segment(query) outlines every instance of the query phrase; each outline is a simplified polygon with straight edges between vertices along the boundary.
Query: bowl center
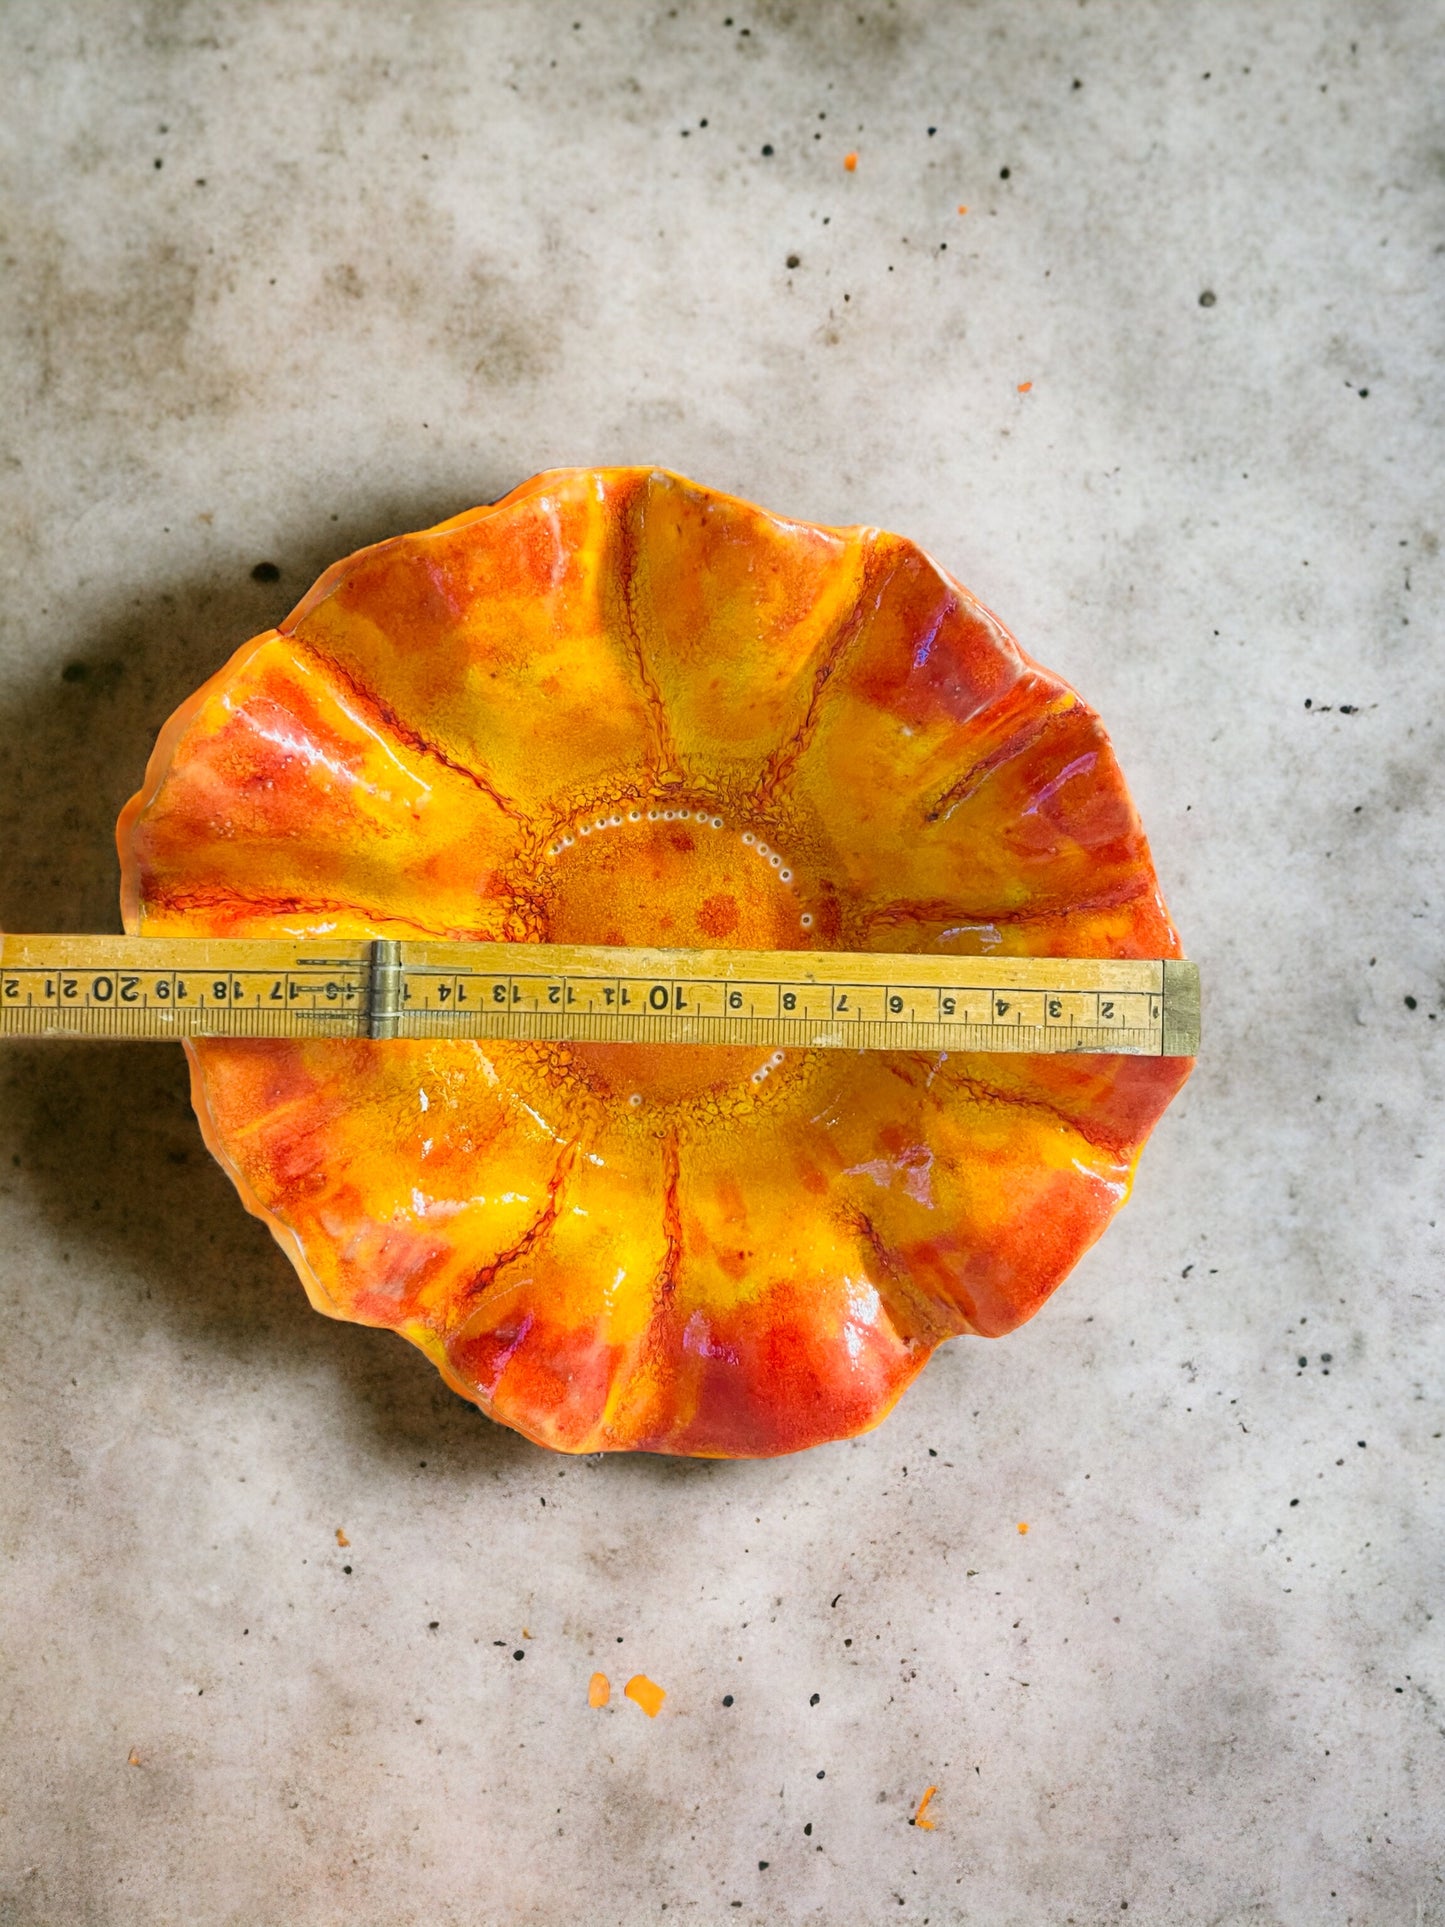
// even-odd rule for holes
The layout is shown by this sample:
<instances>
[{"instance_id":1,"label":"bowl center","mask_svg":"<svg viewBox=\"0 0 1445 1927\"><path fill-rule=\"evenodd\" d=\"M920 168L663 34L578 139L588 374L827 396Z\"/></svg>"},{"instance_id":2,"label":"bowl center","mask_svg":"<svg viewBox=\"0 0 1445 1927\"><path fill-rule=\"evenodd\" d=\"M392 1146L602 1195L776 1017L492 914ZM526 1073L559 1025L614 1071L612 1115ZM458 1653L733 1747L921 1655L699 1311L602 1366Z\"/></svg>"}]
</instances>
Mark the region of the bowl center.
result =
<instances>
[{"instance_id":1,"label":"bowl center","mask_svg":"<svg viewBox=\"0 0 1445 1927\"><path fill-rule=\"evenodd\" d=\"M670 948L791 949L810 945L812 921L787 854L769 845L765 828L695 802L673 805L633 802L595 811L559 832L548 847L535 888L548 942ZM575 1044L569 1048L573 1071L593 1089L632 1108L721 1097L751 1099L786 1062L784 1055L762 1047Z\"/></svg>"}]
</instances>

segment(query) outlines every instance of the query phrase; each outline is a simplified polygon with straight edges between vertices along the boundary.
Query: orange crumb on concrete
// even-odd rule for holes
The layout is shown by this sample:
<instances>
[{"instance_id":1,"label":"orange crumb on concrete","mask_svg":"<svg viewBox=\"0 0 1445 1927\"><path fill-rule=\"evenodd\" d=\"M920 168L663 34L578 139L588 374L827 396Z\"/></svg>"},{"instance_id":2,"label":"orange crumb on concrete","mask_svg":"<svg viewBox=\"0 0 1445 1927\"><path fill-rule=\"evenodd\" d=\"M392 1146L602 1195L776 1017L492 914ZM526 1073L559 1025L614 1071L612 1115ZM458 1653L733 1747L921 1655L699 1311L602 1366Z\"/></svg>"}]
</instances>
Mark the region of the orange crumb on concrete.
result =
<instances>
[{"instance_id":1,"label":"orange crumb on concrete","mask_svg":"<svg viewBox=\"0 0 1445 1927\"><path fill-rule=\"evenodd\" d=\"M1017 1529L1020 1535L1026 1535L1029 1530L1029 1526L1027 1522L1018 1522Z\"/></svg>"},{"instance_id":2,"label":"orange crumb on concrete","mask_svg":"<svg viewBox=\"0 0 1445 1927\"><path fill-rule=\"evenodd\" d=\"M533 1636L528 1629L524 1627L522 1630L521 1636L525 1639L531 1639Z\"/></svg>"},{"instance_id":3,"label":"orange crumb on concrete","mask_svg":"<svg viewBox=\"0 0 1445 1927\"><path fill-rule=\"evenodd\" d=\"M957 212L960 216L965 215L968 211L968 206L965 204L959 204L957 208Z\"/></svg>"},{"instance_id":4,"label":"orange crumb on concrete","mask_svg":"<svg viewBox=\"0 0 1445 1927\"><path fill-rule=\"evenodd\" d=\"M127 1764L134 1767L139 1767L142 1763L138 1751L133 1747L129 1753L127 1759Z\"/></svg>"},{"instance_id":5,"label":"orange crumb on concrete","mask_svg":"<svg viewBox=\"0 0 1445 1927\"><path fill-rule=\"evenodd\" d=\"M610 1701L610 1682L605 1674L599 1671L593 1673L589 1682L588 1693L588 1703L591 1708L605 1707Z\"/></svg>"},{"instance_id":6,"label":"orange crumb on concrete","mask_svg":"<svg viewBox=\"0 0 1445 1927\"><path fill-rule=\"evenodd\" d=\"M843 164L846 171L852 172L856 170L858 160L858 156L856 152L851 152L844 156Z\"/></svg>"},{"instance_id":7,"label":"orange crumb on concrete","mask_svg":"<svg viewBox=\"0 0 1445 1927\"><path fill-rule=\"evenodd\" d=\"M925 1817L930 1803L938 1790L936 1785L930 1785L925 1790L914 1816L912 1824L925 1830L935 1830L935 1821Z\"/></svg>"},{"instance_id":8,"label":"orange crumb on concrete","mask_svg":"<svg viewBox=\"0 0 1445 1927\"><path fill-rule=\"evenodd\" d=\"M336 1542L339 1547L348 1547L350 1543L349 1539L342 1528L337 1528L335 1534Z\"/></svg>"},{"instance_id":9,"label":"orange crumb on concrete","mask_svg":"<svg viewBox=\"0 0 1445 1927\"><path fill-rule=\"evenodd\" d=\"M655 1718L666 1697L665 1690L645 1675L639 1674L632 1677L624 1687L625 1695L639 1705L649 1718Z\"/></svg>"},{"instance_id":10,"label":"orange crumb on concrete","mask_svg":"<svg viewBox=\"0 0 1445 1927\"><path fill-rule=\"evenodd\" d=\"M1016 389L1021 394L1026 394L1030 392L1033 385L1031 381L1026 381L1018 384Z\"/></svg>"}]
</instances>

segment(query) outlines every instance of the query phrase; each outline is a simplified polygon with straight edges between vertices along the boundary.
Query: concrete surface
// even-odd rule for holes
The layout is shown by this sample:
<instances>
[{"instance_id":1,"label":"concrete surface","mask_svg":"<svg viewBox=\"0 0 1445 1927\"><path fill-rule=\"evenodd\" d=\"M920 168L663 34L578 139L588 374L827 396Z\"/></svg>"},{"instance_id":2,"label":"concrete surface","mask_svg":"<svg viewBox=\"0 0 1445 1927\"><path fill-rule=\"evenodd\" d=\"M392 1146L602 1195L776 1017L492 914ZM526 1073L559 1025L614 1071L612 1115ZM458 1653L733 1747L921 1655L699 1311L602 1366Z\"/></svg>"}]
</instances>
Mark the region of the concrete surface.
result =
<instances>
[{"instance_id":1,"label":"concrete surface","mask_svg":"<svg viewBox=\"0 0 1445 1927\"><path fill-rule=\"evenodd\" d=\"M11 928L117 929L112 822L170 708L338 554L493 496L544 465L654 459L806 519L891 525L926 543L1103 710L1151 832L1164 887L1207 981L1207 1054L1146 1155L1134 1203L1036 1323L1008 1341L952 1346L875 1436L778 1464L560 1463L479 1419L399 1340L322 1321L202 1150L171 1049L5 1046L0 1107L4 1578L0 1921L30 1923L764 1923L1445 1922L1440 1623L1441 704L1440 595L1440 10L1428 0L656 3L358 5L12 0L1 14L0 922ZM639 1669L669 1690L653 1723L616 1690ZM587 1709L593 1668L613 1677L613 1705ZM934 1782L934 1832L907 1822Z\"/></svg>"}]
</instances>

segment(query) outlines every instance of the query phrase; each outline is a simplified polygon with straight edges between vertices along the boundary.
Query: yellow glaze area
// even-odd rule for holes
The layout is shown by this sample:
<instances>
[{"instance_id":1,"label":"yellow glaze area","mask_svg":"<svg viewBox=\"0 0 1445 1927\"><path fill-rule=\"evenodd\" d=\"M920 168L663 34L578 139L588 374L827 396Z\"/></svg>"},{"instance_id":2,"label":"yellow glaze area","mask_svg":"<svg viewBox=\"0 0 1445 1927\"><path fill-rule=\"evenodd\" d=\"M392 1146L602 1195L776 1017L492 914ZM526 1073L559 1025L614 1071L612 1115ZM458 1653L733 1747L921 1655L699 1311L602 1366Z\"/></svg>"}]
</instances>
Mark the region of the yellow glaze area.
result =
<instances>
[{"instance_id":1,"label":"yellow glaze area","mask_svg":"<svg viewBox=\"0 0 1445 1927\"><path fill-rule=\"evenodd\" d=\"M359 553L331 569L280 628L249 643L171 718L118 828L126 929L143 934L361 936L1077 956L1178 956L1143 835L1100 721L1067 686L1025 657L999 622L908 541L870 529L826 530L784 520L661 471L620 469L544 473L493 506ZM192 1042L193 1094L209 1145L288 1252L318 1310L403 1332L492 1417L562 1451L636 1449L718 1456L776 1455L877 1423L943 1337L1006 1332L1033 1314L1125 1199L1143 1140L1191 1067L1179 1058L977 1056L322 1040Z\"/></svg>"}]
</instances>

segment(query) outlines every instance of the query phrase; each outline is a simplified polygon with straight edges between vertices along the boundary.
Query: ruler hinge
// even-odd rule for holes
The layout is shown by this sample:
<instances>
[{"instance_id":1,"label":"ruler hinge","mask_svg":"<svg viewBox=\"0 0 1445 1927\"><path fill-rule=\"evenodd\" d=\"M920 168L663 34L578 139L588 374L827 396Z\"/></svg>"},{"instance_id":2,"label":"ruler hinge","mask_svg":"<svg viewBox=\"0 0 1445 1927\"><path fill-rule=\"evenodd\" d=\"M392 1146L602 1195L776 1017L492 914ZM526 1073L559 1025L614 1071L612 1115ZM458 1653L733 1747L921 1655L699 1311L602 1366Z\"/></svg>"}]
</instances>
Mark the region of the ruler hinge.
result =
<instances>
[{"instance_id":1,"label":"ruler hinge","mask_svg":"<svg viewBox=\"0 0 1445 1927\"><path fill-rule=\"evenodd\" d=\"M401 946L398 940L376 939L370 943L365 1035L371 1039L388 1039L397 1037L403 994Z\"/></svg>"}]
</instances>

